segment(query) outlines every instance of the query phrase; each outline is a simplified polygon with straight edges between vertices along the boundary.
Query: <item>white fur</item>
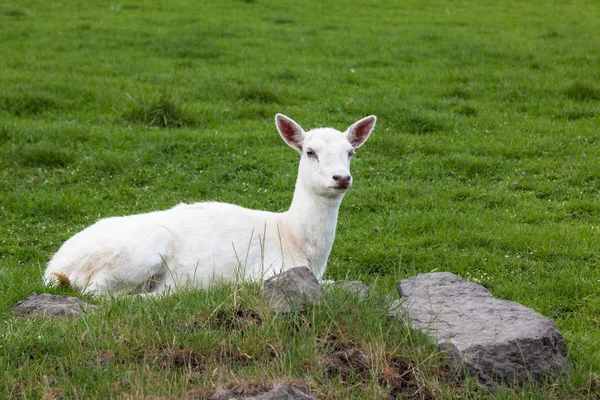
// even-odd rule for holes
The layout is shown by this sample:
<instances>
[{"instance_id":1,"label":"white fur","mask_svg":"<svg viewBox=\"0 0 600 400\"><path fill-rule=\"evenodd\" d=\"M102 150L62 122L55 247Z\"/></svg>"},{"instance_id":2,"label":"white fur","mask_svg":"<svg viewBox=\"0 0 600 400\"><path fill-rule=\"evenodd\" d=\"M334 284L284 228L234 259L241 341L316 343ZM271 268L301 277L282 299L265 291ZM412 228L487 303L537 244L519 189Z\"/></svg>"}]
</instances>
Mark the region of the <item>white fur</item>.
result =
<instances>
[{"instance_id":1,"label":"white fur","mask_svg":"<svg viewBox=\"0 0 600 400\"><path fill-rule=\"evenodd\" d=\"M67 281L76 288L101 294L110 293L128 293L136 289L159 293L187 286L205 287L214 280L233 281L237 279L255 280L263 279L294 266L308 265L319 280L324 273L334 239L339 207L345 192L351 186L350 165L350 154L367 139L375 125L374 115L360 120L343 133L330 128L317 129L306 132L297 123L279 113L274 120L283 139L301 154L297 181L291 206L287 212L275 213L246 209L235 205L213 202L178 205L168 210L135 215L103 219L67 240L49 262L45 274L45 282Z\"/></svg>"}]
</instances>

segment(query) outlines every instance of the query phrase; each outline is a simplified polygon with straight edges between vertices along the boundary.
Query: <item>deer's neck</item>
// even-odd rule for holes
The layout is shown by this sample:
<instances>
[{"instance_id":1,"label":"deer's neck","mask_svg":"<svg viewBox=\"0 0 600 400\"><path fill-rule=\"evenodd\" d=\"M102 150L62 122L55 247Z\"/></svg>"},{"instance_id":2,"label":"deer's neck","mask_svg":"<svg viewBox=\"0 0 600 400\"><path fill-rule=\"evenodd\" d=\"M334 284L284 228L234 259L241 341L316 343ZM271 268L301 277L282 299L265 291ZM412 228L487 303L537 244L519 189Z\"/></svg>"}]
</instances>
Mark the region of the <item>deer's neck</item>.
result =
<instances>
[{"instance_id":1,"label":"deer's neck","mask_svg":"<svg viewBox=\"0 0 600 400\"><path fill-rule=\"evenodd\" d=\"M309 266L319 280L325 271L328 257L334 241L339 208L344 194L333 197L321 196L310 192L299 180L296 184L294 195L290 208L284 215L284 222L297 245L299 249L309 261Z\"/></svg>"}]
</instances>

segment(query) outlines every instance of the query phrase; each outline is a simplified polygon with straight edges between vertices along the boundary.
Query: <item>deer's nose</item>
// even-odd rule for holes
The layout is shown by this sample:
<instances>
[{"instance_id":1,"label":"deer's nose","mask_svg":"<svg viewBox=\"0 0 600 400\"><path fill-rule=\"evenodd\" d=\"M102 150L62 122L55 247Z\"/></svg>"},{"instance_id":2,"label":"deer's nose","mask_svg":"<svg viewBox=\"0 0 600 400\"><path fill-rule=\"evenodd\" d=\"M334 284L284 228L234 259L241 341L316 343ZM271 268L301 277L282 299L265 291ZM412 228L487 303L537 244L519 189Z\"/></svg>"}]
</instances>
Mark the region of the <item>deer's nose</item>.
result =
<instances>
[{"instance_id":1,"label":"deer's nose","mask_svg":"<svg viewBox=\"0 0 600 400\"><path fill-rule=\"evenodd\" d=\"M333 179L336 183L338 187L342 188L346 188L350 186L352 178L352 176L350 175L333 175Z\"/></svg>"}]
</instances>

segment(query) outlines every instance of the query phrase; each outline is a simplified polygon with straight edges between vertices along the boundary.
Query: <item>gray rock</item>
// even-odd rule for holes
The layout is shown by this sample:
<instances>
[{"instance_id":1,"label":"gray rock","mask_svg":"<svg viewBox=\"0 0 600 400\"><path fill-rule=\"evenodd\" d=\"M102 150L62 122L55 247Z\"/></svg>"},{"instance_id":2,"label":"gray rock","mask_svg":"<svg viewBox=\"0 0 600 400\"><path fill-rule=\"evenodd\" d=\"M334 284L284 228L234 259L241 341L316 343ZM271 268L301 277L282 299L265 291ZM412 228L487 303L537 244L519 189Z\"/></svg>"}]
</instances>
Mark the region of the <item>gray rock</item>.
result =
<instances>
[{"instance_id":1,"label":"gray rock","mask_svg":"<svg viewBox=\"0 0 600 400\"><path fill-rule=\"evenodd\" d=\"M327 284L324 288L328 289L329 288L342 288L362 298L366 298L370 292L369 287L361 281L357 280L353 281L340 280L338 281L333 281Z\"/></svg>"},{"instance_id":2,"label":"gray rock","mask_svg":"<svg viewBox=\"0 0 600 400\"><path fill-rule=\"evenodd\" d=\"M225 389L225 388L218 389L211 399L212 400L316 400L315 398L307 394L299 389L292 386L278 386L270 390L260 394L240 397L236 390Z\"/></svg>"},{"instance_id":3,"label":"gray rock","mask_svg":"<svg viewBox=\"0 0 600 400\"><path fill-rule=\"evenodd\" d=\"M398 288L400 296L404 301L396 313L408 315L413 327L427 333L444 349L449 350L454 372L467 372L489 388L504 383L514 383L523 384L531 381L544 382L558 377L561 373L568 371L567 348L553 321L518 303L494 298L484 286L464 280L452 273L437 273L423 274L401 281Z\"/></svg>"},{"instance_id":4,"label":"gray rock","mask_svg":"<svg viewBox=\"0 0 600 400\"><path fill-rule=\"evenodd\" d=\"M32 294L24 300L18 302L12 309L19 317L33 316L52 317L79 316L95 312L98 307L90 304L78 298L69 296L63 296L47 294Z\"/></svg>"},{"instance_id":5,"label":"gray rock","mask_svg":"<svg viewBox=\"0 0 600 400\"><path fill-rule=\"evenodd\" d=\"M323 291L316 278L310 269L304 266L289 269L280 274L272 276L264 282L263 286L265 298L269 304L270 308L275 311L288 312L294 310L301 310L308 304L312 304L323 296Z\"/></svg>"}]
</instances>

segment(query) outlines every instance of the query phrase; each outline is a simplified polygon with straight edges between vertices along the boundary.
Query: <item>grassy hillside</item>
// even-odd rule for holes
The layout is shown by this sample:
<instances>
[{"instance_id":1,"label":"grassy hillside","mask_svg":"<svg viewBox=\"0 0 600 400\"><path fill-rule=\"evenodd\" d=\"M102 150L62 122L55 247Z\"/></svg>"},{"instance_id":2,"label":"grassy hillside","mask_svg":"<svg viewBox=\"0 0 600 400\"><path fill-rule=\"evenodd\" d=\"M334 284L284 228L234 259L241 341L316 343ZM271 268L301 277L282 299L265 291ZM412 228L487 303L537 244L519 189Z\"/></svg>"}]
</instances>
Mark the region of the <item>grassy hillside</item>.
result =
<instances>
[{"instance_id":1,"label":"grassy hillside","mask_svg":"<svg viewBox=\"0 0 600 400\"><path fill-rule=\"evenodd\" d=\"M15 319L8 309L31 292L58 292L40 284L45 263L64 240L99 218L167 208L181 202L220 200L273 211L285 210L291 200L298 156L281 141L272 123L275 112L282 112L308 128L327 125L341 130L369 113L379 116L375 133L352 162L355 184L342 203L337 237L329 262L328 277L377 281L381 292L392 292L396 280L422 272L449 271L485 285L495 296L520 302L554 319L568 343L574 370L572 379L536 393L542 398L589 397L599 394L596 374L600 369L600 45L600 4L595 1L355 1L303 2L255 0L237 1L49 1L30 0L0 5L0 372L5 395L39 398L38 383L51 378L64 384L66 398L104 396L114 379L128 380L116 393L140 397L147 393L178 396L228 379L196 380L176 369L162 369L161 382L133 367L135 355L104 364L108 375L100 374L94 365L75 363L78 354L132 347L158 348L167 342L199 351L208 334L151 333L151 327L171 318L178 323L194 319L194 307L207 310L217 305L196 292L133 307L108 304L108 310L81 322L34 322ZM318 383L311 375L289 365L279 370L286 378ZM141 328L125 329L131 315L148 318ZM458 388L445 393L468 396L469 390ZM326 396L347 398L333 389Z\"/></svg>"}]
</instances>

